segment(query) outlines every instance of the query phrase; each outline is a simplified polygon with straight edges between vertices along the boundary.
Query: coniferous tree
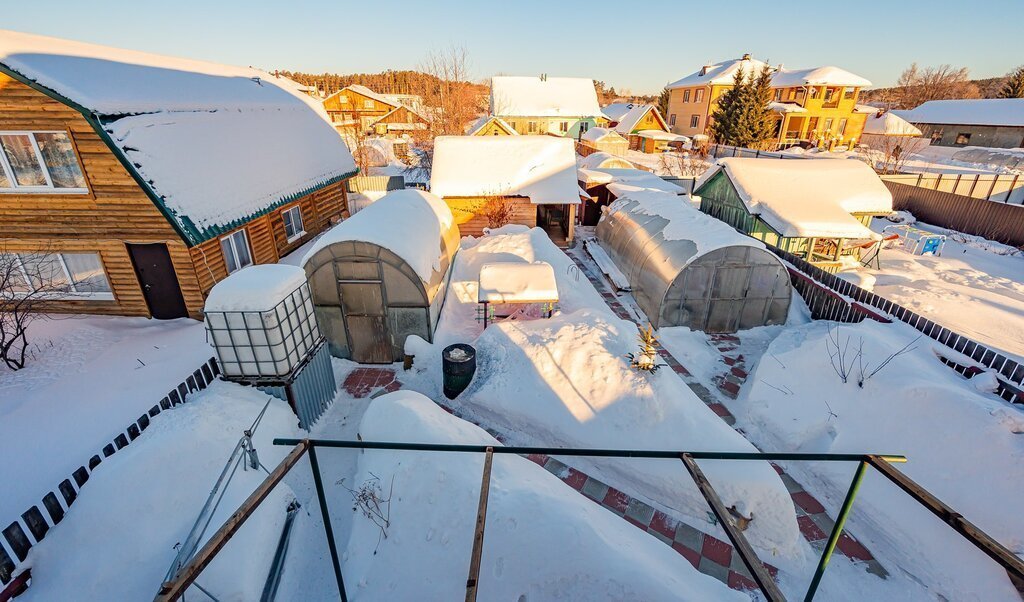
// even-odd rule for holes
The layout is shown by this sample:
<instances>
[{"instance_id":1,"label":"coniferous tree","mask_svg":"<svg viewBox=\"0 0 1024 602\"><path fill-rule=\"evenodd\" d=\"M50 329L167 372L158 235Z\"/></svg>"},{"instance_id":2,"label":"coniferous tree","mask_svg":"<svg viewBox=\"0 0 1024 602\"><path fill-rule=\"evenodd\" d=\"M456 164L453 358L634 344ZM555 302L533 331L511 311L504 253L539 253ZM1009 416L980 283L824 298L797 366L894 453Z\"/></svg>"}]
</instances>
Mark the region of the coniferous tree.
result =
<instances>
[{"instance_id":1,"label":"coniferous tree","mask_svg":"<svg viewBox=\"0 0 1024 602\"><path fill-rule=\"evenodd\" d=\"M999 92L998 98L1024 98L1024 66L1017 68L1008 75L1006 80Z\"/></svg>"},{"instance_id":2,"label":"coniferous tree","mask_svg":"<svg viewBox=\"0 0 1024 602\"><path fill-rule=\"evenodd\" d=\"M751 148L763 148L775 135L776 121L769 108L772 97L771 80L772 74L770 68L766 66L761 72L746 74L739 68L734 75L733 86L719 97L717 106L712 116L711 132L717 142L737 146Z\"/></svg>"},{"instance_id":3,"label":"coniferous tree","mask_svg":"<svg viewBox=\"0 0 1024 602\"><path fill-rule=\"evenodd\" d=\"M719 96L715 110L712 114L711 135L717 143L726 144L736 144L736 134L739 124L741 111L747 86L745 77L741 69L737 69L734 75L732 87Z\"/></svg>"},{"instance_id":4,"label":"coniferous tree","mask_svg":"<svg viewBox=\"0 0 1024 602\"><path fill-rule=\"evenodd\" d=\"M668 107L670 94L670 90L668 88L664 88L658 96L656 105L661 115L667 118L668 112Z\"/></svg>"},{"instance_id":5,"label":"coniferous tree","mask_svg":"<svg viewBox=\"0 0 1024 602\"><path fill-rule=\"evenodd\" d=\"M775 137L775 130L778 121L769 107L773 97L773 91L771 87L772 71L766 64L755 78L752 73L746 108L746 121L744 132L747 138L745 146L757 149L765 149L770 141Z\"/></svg>"}]
</instances>

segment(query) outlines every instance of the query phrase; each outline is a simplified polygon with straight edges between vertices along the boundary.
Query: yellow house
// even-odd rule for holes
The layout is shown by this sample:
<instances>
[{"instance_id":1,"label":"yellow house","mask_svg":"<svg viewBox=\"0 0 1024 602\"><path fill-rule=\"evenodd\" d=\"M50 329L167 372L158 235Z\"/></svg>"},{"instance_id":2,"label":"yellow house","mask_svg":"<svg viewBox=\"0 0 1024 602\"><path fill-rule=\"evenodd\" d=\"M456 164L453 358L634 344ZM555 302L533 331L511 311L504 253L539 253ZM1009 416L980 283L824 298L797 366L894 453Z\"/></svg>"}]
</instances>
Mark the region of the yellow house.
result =
<instances>
[{"instance_id":1,"label":"yellow house","mask_svg":"<svg viewBox=\"0 0 1024 602\"><path fill-rule=\"evenodd\" d=\"M387 115L402 106L397 102L375 92L364 86L353 84L342 89L324 99L324 107L336 129L341 130L356 130L362 132L367 132L373 129L373 125Z\"/></svg>"},{"instance_id":2,"label":"yellow house","mask_svg":"<svg viewBox=\"0 0 1024 602\"><path fill-rule=\"evenodd\" d=\"M528 135L548 135L572 138L577 138L591 127L605 127L609 121L600 108L594 83L592 79L564 77L542 77L496 76L491 79L490 114L500 118L518 133Z\"/></svg>"},{"instance_id":3,"label":"yellow house","mask_svg":"<svg viewBox=\"0 0 1024 602\"><path fill-rule=\"evenodd\" d=\"M782 148L796 145L833 147L854 144L861 136L867 115L856 110L860 89L871 85L870 81L837 67L831 66L794 70L768 66L773 71L772 86L774 93L771 109L778 115L776 146ZM709 133L709 122L721 95L732 86L735 74L739 71L748 76L758 74L767 64L746 54L742 58L704 66L699 70L669 85L668 125L673 133L692 137Z\"/></svg>"},{"instance_id":4,"label":"yellow house","mask_svg":"<svg viewBox=\"0 0 1024 602\"><path fill-rule=\"evenodd\" d=\"M468 129L466 135L478 136L518 135L515 129L501 118L493 116L482 116L473 122Z\"/></svg>"}]
</instances>

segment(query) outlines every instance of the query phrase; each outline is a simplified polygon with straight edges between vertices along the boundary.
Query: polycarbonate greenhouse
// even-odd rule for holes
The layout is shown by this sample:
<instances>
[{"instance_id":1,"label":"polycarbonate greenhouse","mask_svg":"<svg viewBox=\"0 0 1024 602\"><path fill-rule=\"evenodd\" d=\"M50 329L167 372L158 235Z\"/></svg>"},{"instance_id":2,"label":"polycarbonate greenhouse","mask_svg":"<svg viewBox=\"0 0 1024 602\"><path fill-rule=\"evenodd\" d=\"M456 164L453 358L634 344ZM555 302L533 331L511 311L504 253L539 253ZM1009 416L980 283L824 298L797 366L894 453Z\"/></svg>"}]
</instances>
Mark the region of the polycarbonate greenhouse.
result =
<instances>
[{"instance_id":1,"label":"polycarbonate greenhouse","mask_svg":"<svg viewBox=\"0 0 1024 602\"><path fill-rule=\"evenodd\" d=\"M601 245L627 278L637 302L655 328L681 326L711 333L730 333L743 329L785 322L791 298L791 286L788 273L781 261L758 241L738 233L731 227L694 209L687 198L655 191L635 192L612 203L597 226L596 233Z\"/></svg>"},{"instance_id":2,"label":"polycarbonate greenhouse","mask_svg":"<svg viewBox=\"0 0 1024 602\"><path fill-rule=\"evenodd\" d=\"M389 193L327 232L304 257L303 265L312 290L314 308L332 355L364 363L390 363L403 359L405 339L412 334L431 342L446 292L452 263L460 241L459 230L447 205L435 195L417 190L402 190Z\"/></svg>"}]
</instances>

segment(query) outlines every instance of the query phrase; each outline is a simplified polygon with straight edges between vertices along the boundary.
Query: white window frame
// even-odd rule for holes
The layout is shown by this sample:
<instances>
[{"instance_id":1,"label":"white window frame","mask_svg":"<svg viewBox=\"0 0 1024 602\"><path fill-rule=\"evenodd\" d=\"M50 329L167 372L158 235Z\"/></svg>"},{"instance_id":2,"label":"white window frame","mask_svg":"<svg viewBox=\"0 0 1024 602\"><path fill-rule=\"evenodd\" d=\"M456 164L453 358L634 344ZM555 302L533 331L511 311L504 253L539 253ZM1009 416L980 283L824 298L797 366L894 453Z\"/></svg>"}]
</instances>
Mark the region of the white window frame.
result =
<instances>
[{"instance_id":1,"label":"white window frame","mask_svg":"<svg viewBox=\"0 0 1024 602\"><path fill-rule=\"evenodd\" d=\"M71 138L70 132L63 130L0 130L0 135L18 136L23 135L28 137L47 184L43 186L18 186L14 171L10 165L5 152L0 147L0 169L10 183L10 187L0 187L0 194L87 194L89 191L87 187L79 188L60 188L53 185L49 170L34 134L63 134ZM85 171L76 150L75 156L81 174L85 179Z\"/></svg>"},{"instance_id":2,"label":"white window frame","mask_svg":"<svg viewBox=\"0 0 1024 602\"><path fill-rule=\"evenodd\" d=\"M697 114L693 114L695 115L691 115L690 124L690 128L698 128L699 126L699 122L700 116Z\"/></svg>"},{"instance_id":3,"label":"white window frame","mask_svg":"<svg viewBox=\"0 0 1024 602\"><path fill-rule=\"evenodd\" d=\"M694 102L699 103L703 102L704 94L704 89L702 88L698 88L695 92L694 98Z\"/></svg>"},{"instance_id":4,"label":"white window frame","mask_svg":"<svg viewBox=\"0 0 1024 602\"><path fill-rule=\"evenodd\" d=\"M228 275L254 264L254 259L247 232L244 227L220 238L221 242L226 239L234 257L234 262L237 267L233 270L228 269L228 263L225 257L225 265ZM245 241L246 248L248 252L249 262L243 266L239 260L238 247L235 238L240 233Z\"/></svg>"},{"instance_id":5,"label":"white window frame","mask_svg":"<svg viewBox=\"0 0 1024 602\"><path fill-rule=\"evenodd\" d=\"M300 205L297 204L281 211L283 224L285 228L286 239L289 244L303 237L307 233L304 227L304 222ZM290 215L291 222L293 229L296 222L296 216L300 227L297 232L289 236L287 231L288 229L288 224L284 217L286 214Z\"/></svg>"},{"instance_id":6,"label":"white window frame","mask_svg":"<svg viewBox=\"0 0 1024 602\"><path fill-rule=\"evenodd\" d=\"M76 284L67 266L62 252L50 253L56 257L71 290L52 297L47 297L42 299L55 301L80 299L99 300L115 300L110 279L103 263L101 254L97 252L85 251L84 253L96 255L99 259L108 288L111 288L111 292L81 291L76 290ZM26 285L31 289L31 293L15 293L16 296L24 296L36 292L35 287L20 255L33 255L31 251L21 252L8 251L8 254L12 255Z\"/></svg>"}]
</instances>

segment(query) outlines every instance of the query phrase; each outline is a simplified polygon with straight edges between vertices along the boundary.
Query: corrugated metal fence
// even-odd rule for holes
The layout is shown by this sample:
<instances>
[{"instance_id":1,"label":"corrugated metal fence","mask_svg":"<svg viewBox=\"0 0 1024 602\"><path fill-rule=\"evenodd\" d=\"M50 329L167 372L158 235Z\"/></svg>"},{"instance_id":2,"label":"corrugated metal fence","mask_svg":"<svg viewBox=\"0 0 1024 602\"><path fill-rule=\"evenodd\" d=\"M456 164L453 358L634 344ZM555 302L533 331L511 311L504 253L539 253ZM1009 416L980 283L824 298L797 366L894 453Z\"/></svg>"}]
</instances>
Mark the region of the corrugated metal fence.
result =
<instances>
[{"instance_id":1,"label":"corrugated metal fence","mask_svg":"<svg viewBox=\"0 0 1024 602\"><path fill-rule=\"evenodd\" d=\"M997 241L1014 246L1024 246L1024 206L989 201L938 190L917 187L882 178L894 197L894 209L910 211L920 221Z\"/></svg>"},{"instance_id":2,"label":"corrugated metal fence","mask_svg":"<svg viewBox=\"0 0 1024 602\"><path fill-rule=\"evenodd\" d=\"M1005 400L1024 404L1024 365L1000 352L942 326L892 301L863 289L848 281L821 269L788 252L768 245L770 249L792 266L790 270L793 285L805 300L814 318L844 322L859 322L868 317L882 321L899 320L954 351L996 372L1000 381L999 395ZM945 363L959 367L960 372L971 371L973 366L964 366L955 354L949 354L954 357L943 358Z\"/></svg>"},{"instance_id":3,"label":"corrugated metal fence","mask_svg":"<svg viewBox=\"0 0 1024 602\"><path fill-rule=\"evenodd\" d=\"M405 181L404 176L360 176L351 177L347 182L349 192L380 191L386 191L401 190L405 188Z\"/></svg>"}]
</instances>

